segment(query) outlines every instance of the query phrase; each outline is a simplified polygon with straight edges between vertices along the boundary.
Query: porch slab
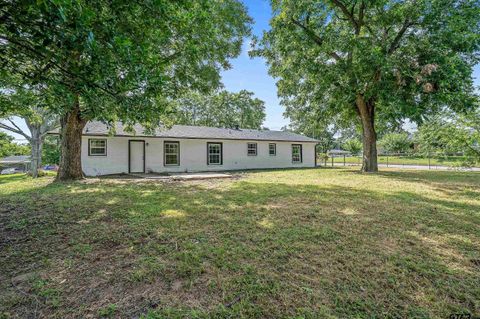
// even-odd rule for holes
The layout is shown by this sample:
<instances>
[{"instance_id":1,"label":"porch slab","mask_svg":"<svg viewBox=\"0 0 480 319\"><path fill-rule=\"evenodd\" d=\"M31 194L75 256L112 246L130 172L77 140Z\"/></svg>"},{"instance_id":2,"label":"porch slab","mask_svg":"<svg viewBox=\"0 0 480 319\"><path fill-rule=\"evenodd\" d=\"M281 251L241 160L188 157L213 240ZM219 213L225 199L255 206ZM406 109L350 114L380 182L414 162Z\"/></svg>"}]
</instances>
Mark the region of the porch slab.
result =
<instances>
[{"instance_id":1,"label":"porch slab","mask_svg":"<svg viewBox=\"0 0 480 319\"><path fill-rule=\"evenodd\" d=\"M173 174L169 176L174 180L194 180L213 179L231 178L234 176L233 175L225 173L205 172L203 173L183 173Z\"/></svg>"}]
</instances>

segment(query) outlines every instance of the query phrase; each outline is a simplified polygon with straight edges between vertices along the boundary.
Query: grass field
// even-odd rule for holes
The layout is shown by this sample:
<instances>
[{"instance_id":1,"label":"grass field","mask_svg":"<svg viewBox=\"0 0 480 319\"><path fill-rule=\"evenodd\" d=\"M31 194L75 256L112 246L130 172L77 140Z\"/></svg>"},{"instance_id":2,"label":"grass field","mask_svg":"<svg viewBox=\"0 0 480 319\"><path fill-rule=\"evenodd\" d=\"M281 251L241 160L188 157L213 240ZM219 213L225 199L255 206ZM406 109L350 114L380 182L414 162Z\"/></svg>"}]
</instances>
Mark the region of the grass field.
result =
<instances>
[{"instance_id":1,"label":"grass field","mask_svg":"<svg viewBox=\"0 0 480 319\"><path fill-rule=\"evenodd\" d=\"M469 166L480 167L480 162L472 162L472 160L466 157L458 156L432 157L429 161L429 157L415 156L411 155L407 156L389 156L379 155L378 158L378 163L381 164L410 165L437 166L460 167L465 166L467 162ZM362 158L358 156L345 157L345 163L350 164L357 164L361 165ZM344 163L344 157L334 157L334 163ZM331 157L327 161L327 166L331 164ZM325 163L321 163L322 165Z\"/></svg>"},{"instance_id":2,"label":"grass field","mask_svg":"<svg viewBox=\"0 0 480 319\"><path fill-rule=\"evenodd\" d=\"M133 318L446 318L453 313L480 315L480 173L429 171L384 171L375 175L340 169L305 169L250 172L241 174L237 179L162 183L133 180L93 179L72 183L54 183L50 176L33 181L21 175L0 177L0 317L31 318L35 317L62 318L100 317Z\"/></svg>"}]
</instances>

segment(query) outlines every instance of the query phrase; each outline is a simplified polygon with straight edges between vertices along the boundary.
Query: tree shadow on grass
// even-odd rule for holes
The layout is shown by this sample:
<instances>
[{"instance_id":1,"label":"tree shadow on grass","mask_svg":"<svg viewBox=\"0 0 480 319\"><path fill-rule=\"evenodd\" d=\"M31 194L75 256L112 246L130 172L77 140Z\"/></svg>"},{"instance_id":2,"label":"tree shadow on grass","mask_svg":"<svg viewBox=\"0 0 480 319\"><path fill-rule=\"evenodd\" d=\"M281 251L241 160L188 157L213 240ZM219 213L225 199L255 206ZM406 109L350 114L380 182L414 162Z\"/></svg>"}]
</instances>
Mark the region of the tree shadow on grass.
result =
<instances>
[{"instance_id":1,"label":"tree shadow on grass","mask_svg":"<svg viewBox=\"0 0 480 319\"><path fill-rule=\"evenodd\" d=\"M4 184L23 180L27 178L25 174L13 174L9 175L6 175L0 176L0 184Z\"/></svg>"},{"instance_id":2,"label":"tree shadow on grass","mask_svg":"<svg viewBox=\"0 0 480 319\"><path fill-rule=\"evenodd\" d=\"M402 182L413 183L427 186L447 196L458 197L463 197L474 200L480 199L480 172L439 171L405 170L400 170L396 171L380 171L372 176L378 176L384 179L386 183L393 180ZM363 175L363 173L352 171L353 174Z\"/></svg>"},{"instance_id":3,"label":"tree shadow on grass","mask_svg":"<svg viewBox=\"0 0 480 319\"><path fill-rule=\"evenodd\" d=\"M19 294L9 283L11 278L22 274L35 272L38 278L23 284L39 301L39 312L45 316L75 317L93 314L115 303L118 316L132 316L151 311L152 315L189 316L193 310L206 316L275 317L287 315L356 317L446 317L451 312L478 312L478 267L470 261L478 258L480 216L480 204L433 198L405 191L384 193L330 185L292 185L277 183L253 183L246 181L215 183L113 183L104 182L57 184L0 197L0 218L4 274L0 276L5 310L23 316L34 311L33 299ZM45 291L58 291L58 306L53 305ZM46 289L38 288L38 280L44 280ZM388 178L409 178L402 173Z\"/></svg>"},{"instance_id":4,"label":"tree shadow on grass","mask_svg":"<svg viewBox=\"0 0 480 319\"><path fill-rule=\"evenodd\" d=\"M402 181L412 182L433 185L447 187L456 187L460 186L471 187L480 187L480 172L464 172L442 171L382 171L377 174L388 179L396 179Z\"/></svg>"}]
</instances>

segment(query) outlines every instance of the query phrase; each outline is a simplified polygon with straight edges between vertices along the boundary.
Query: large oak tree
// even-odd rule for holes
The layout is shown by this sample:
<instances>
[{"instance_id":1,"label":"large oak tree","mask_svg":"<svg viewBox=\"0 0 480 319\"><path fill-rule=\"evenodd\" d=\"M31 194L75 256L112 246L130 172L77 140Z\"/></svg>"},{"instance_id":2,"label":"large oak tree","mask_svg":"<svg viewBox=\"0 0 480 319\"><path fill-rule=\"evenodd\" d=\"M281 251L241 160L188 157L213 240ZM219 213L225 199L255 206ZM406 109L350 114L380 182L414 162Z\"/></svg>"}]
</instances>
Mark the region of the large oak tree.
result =
<instances>
[{"instance_id":1,"label":"large oak tree","mask_svg":"<svg viewBox=\"0 0 480 319\"><path fill-rule=\"evenodd\" d=\"M137 122L152 126L159 124L162 118L170 116L172 99L188 90L208 91L219 86L220 80L219 70L229 68L229 60L240 53L242 40L250 31L250 20L243 5L238 0L183 0L179 1L161 0L141 1L119 0L110 1L104 0L87 1L83 0L45 0L41 1L13 0L0 3L0 62L4 71L20 75L33 86L37 80L47 84L57 98L50 107L61 115L61 160L58 178L62 180L82 178L80 150L82 131L87 121L93 119L109 122L120 120L127 124Z\"/></svg>"},{"instance_id":2,"label":"large oak tree","mask_svg":"<svg viewBox=\"0 0 480 319\"><path fill-rule=\"evenodd\" d=\"M360 122L363 133L363 172L377 172L376 124L397 123L406 119L420 123L425 115L433 113L443 106L459 111L474 107L475 102L472 80L472 68L478 61L480 37L480 3L473 0L302 0L274 0L271 2L274 15L270 22L271 27L258 42L253 55L264 56L268 61L270 74L278 79L278 93L287 111L300 108L305 115L309 114L353 125Z\"/></svg>"}]
</instances>

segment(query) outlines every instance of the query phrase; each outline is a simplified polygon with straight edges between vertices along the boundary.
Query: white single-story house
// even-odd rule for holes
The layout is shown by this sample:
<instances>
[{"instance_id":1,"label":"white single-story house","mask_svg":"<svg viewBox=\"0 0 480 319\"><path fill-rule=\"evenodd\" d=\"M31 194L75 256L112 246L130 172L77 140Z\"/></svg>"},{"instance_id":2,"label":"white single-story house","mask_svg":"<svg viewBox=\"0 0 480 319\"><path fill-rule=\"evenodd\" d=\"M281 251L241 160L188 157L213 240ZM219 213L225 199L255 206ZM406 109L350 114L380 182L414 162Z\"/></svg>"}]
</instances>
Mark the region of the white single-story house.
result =
<instances>
[{"instance_id":1,"label":"white single-story house","mask_svg":"<svg viewBox=\"0 0 480 319\"><path fill-rule=\"evenodd\" d=\"M83 131L81 156L83 170L86 176L92 176L123 173L187 172L233 170L269 168L306 167L316 167L316 161L315 146L318 141L312 138L286 131L217 128L196 126L175 125L169 129L158 129L148 135L141 125L134 126L134 132L125 129L121 123L116 124L112 134L112 128L101 122L93 121L87 124Z\"/></svg>"}]
</instances>

